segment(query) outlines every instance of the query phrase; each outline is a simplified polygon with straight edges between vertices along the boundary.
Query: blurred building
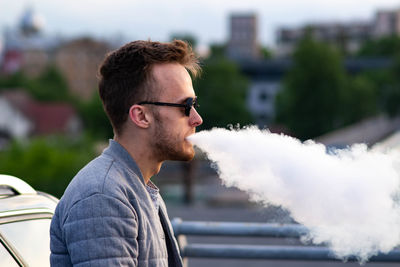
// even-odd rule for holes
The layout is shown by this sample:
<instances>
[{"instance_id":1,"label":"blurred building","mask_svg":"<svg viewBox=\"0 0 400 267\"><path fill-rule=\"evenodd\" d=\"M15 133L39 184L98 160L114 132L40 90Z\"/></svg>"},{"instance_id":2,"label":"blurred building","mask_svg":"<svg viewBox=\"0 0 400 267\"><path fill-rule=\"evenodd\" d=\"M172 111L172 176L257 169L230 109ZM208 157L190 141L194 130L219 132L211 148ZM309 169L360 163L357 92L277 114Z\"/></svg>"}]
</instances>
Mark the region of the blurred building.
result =
<instances>
[{"instance_id":1,"label":"blurred building","mask_svg":"<svg viewBox=\"0 0 400 267\"><path fill-rule=\"evenodd\" d=\"M246 59L256 59L260 57L260 49L258 41L257 30L257 16L254 14L234 14L230 16L230 23L229 25L230 29L229 34L230 34L227 47L227 53L229 58L237 60Z\"/></svg>"},{"instance_id":2,"label":"blurred building","mask_svg":"<svg viewBox=\"0 0 400 267\"><path fill-rule=\"evenodd\" d=\"M44 34L44 20L42 16L34 11L31 7L24 11L19 21L17 27L6 29L4 33L4 45L2 61L0 59L0 74L7 75L20 71L29 76L34 77L38 75L51 65L55 65L67 82L72 94L82 99L86 100L90 98L97 87L97 79L96 77L98 65L103 59L106 53L111 50L111 45L104 41L99 41L92 38L64 39L54 36Z\"/></svg>"},{"instance_id":3,"label":"blurred building","mask_svg":"<svg viewBox=\"0 0 400 267\"><path fill-rule=\"evenodd\" d=\"M259 126L263 126L271 122L275 114L275 96L281 88L281 81L286 72L288 71L291 65L291 61L284 59L279 59L275 60L267 60L243 61L239 62L240 69L250 80L250 87L248 88L247 101L247 106Z\"/></svg>"},{"instance_id":4,"label":"blurred building","mask_svg":"<svg viewBox=\"0 0 400 267\"><path fill-rule=\"evenodd\" d=\"M250 86L248 90L247 101L247 106L253 115L257 124L261 127L263 127L271 122L275 115L275 95L281 90L283 77L290 69L292 65L292 61L289 59L281 58L279 59L238 61L238 63L242 73L244 73L250 80ZM391 59L381 58L359 58L355 59L349 58L344 61L344 67L349 74L356 74L365 70L384 69L390 67L392 63Z\"/></svg>"},{"instance_id":5,"label":"blurred building","mask_svg":"<svg viewBox=\"0 0 400 267\"><path fill-rule=\"evenodd\" d=\"M55 56L55 62L57 67L66 79L69 87L72 93L73 94L87 100L90 98L97 89L97 70L106 53L111 50L110 46L105 42L97 41L90 38L82 38L69 41L64 43L58 47Z\"/></svg>"},{"instance_id":6,"label":"blurred building","mask_svg":"<svg viewBox=\"0 0 400 267\"><path fill-rule=\"evenodd\" d=\"M66 80L71 91L71 93L86 100L90 98L97 89L97 70L105 55L111 48L109 44L105 42L96 40L89 38L81 38L62 43L57 49L55 56L55 62L57 67L61 72Z\"/></svg>"},{"instance_id":7,"label":"blurred building","mask_svg":"<svg viewBox=\"0 0 400 267\"><path fill-rule=\"evenodd\" d=\"M1 72L6 75L21 71L30 76L35 76L42 72L49 63L51 58L52 51L59 43L61 41L55 38L48 37L43 34L44 26L44 20L42 16L34 11L32 8L27 8L21 17L16 28L9 28L5 30L3 39L4 45L3 58L1 66Z\"/></svg>"},{"instance_id":8,"label":"blurred building","mask_svg":"<svg viewBox=\"0 0 400 267\"><path fill-rule=\"evenodd\" d=\"M70 136L79 136L82 130L82 123L75 110L71 105L63 103L41 103L34 100L23 90L14 90L10 91L5 91L0 94L0 136L10 138L25 138L37 135L64 134Z\"/></svg>"},{"instance_id":9,"label":"blurred building","mask_svg":"<svg viewBox=\"0 0 400 267\"><path fill-rule=\"evenodd\" d=\"M366 21L357 21L349 23L316 23L297 28L282 28L277 31L277 57L273 59L262 59L260 47L258 43L257 30L257 16L254 14L234 14L229 17L229 38L227 46L227 56L237 62L241 70L250 80L250 86L247 93L247 106L249 110L253 115L258 125L262 127L269 124L273 119L275 115L275 97L282 87L282 80L284 76L290 69L292 62L287 56L291 54L298 42L308 34L317 40L329 43L340 48L345 52L350 53L356 52L364 42L372 38L372 34L378 23L378 18L383 21L381 13L377 12L374 22ZM345 67L348 73L354 74L364 70L386 68L391 64L389 59L376 58L374 59L349 59L345 60ZM398 12L386 12L392 16ZM384 31L382 26L382 30L375 30L378 32Z\"/></svg>"},{"instance_id":10,"label":"blurred building","mask_svg":"<svg viewBox=\"0 0 400 267\"><path fill-rule=\"evenodd\" d=\"M363 43L371 38L372 26L370 22L360 22L342 23L321 23L311 24L298 28L282 28L277 31L277 48L276 53L278 57L282 57L290 55L296 46L298 42L308 34L316 40L328 43L339 48L346 53L350 54L356 52L360 48Z\"/></svg>"},{"instance_id":11,"label":"blurred building","mask_svg":"<svg viewBox=\"0 0 400 267\"><path fill-rule=\"evenodd\" d=\"M350 54L357 52L364 42L371 39L381 38L387 36L400 34L400 9L395 9L397 10L377 11L371 21L359 21L343 23L315 23L293 28L289 27L282 27L277 30L276 37L277 48L276 49L276 55L279 57L285 57L290 55L295 48L298 42L308 34L316 40L328 43L340 48L345 53Z\"/></svg>"},{"instance_id":12,"label":"blurred building","mask_svg":"<svg viewBox=\"0 0 400 267\"><path fill-rule=\"evenodd\" d=\"M380 38L386 36L395 35L399 35L400 33L400 9L396 10L381 10L376 13L373 21L373 25L372 34L374 38Z\"/></svg>"}]
</instances>

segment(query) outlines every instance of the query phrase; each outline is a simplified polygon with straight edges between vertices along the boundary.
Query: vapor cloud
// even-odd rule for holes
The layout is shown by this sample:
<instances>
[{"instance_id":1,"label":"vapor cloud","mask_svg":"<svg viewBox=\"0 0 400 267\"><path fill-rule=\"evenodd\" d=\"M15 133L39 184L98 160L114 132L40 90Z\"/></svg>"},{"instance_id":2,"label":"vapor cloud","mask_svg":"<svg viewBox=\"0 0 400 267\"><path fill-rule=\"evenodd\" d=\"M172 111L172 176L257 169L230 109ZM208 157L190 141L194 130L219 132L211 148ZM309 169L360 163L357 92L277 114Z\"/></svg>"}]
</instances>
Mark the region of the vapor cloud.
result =
<instances>
[{"instance_id":1,"label":"vapor cloud","mask_svg":"<svg viewBox=\"0 0 400 267\"><path fill-rule=\"evenodd\" d=\"M362 263L379 252L387 253L400 243L400 210L399 206L400 178L400 158L397 152L383 152L369 150L365 144L358 144L343 150L328 151L324 145L309 141L303 143L296 139L282 135L273 134L266 130L260 130L254 127L239 130L214 129L210 131L203 131L189 137L190 141L204 151L216 167L220 177L226 186L233 186L247 192L252 200L267 205L281 206L289 211L293 219L309 228L310 234L304 238L316 244L327 244L337 256L344 259L351 255L358 257Z\"/></svg>"}]
</instances>

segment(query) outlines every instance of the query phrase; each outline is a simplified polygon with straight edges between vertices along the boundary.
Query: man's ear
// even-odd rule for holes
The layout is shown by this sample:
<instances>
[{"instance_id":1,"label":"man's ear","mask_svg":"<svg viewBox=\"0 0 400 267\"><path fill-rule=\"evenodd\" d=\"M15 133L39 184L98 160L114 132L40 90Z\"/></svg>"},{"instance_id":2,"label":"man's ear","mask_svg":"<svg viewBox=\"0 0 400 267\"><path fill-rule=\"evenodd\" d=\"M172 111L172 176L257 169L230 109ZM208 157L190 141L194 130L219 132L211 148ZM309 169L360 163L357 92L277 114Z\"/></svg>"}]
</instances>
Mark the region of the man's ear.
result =
<instances>
[{"instance_id":1,"label":"man's ear","mask_svg":"<svg viewBox=\"0 0 400 267\"><path fill-rule=\"evenodd\" d=\"M148 112L147 113L145 107L139 105L132 105L130 109L129 110L129 117L130 121L131 121L139 127L142 128L148 128L150 124L150 120L149 122L150 116Z\"/></svg>"}]
</instances>

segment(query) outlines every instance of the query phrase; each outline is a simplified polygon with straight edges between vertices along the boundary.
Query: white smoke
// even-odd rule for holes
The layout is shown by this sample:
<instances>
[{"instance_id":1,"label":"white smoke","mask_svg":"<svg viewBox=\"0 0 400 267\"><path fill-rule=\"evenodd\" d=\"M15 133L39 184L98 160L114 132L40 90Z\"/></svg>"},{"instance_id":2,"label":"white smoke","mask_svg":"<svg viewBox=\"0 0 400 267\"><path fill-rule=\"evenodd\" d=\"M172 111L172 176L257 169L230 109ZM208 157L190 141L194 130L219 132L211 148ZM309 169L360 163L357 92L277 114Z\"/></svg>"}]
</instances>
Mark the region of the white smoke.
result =
<instances>
[{"instance_id":1,"label":"white smoke","mask_svg":"<svg viewBox=\"0 0 400 267\"><path fill-rule=\"evenodd\" d=\"M302 143L298 140L287 136L274 134L266 130L260 130L254 127L239 130L214 129L210 131L203 131L190 136L189 140L205 152L208 158L217 165L219 175L226 186L234 186L247 192L252 200L268 205L281 206L289 211L293 219L307 227L311 232L306 238L315 244L327 244L338 257L345 259L354 254L362 263L379 252L387 253L400 243L400 211L398 200L400 190L399 163L400 157L394 152L369 151L366 145L358 144L343 150L338 150L327 153L326 146L309 141Z\"/></svg>"}]
</instances>

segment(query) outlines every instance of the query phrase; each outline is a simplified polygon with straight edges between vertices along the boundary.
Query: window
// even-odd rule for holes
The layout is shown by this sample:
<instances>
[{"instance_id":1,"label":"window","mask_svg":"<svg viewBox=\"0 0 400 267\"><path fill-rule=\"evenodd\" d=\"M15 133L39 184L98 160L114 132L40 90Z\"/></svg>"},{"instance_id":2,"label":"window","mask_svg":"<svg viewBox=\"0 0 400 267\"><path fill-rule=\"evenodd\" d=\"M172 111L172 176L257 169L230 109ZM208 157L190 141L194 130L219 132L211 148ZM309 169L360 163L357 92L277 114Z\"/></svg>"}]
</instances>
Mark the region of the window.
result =
<instances>
[{"instance_id":1,"label":"window","mask_svg":"<svg viewBox=\"0 0 400 267\"><path fill-rule=\"evenodd\" d=\"M15 266L19 266L12 256L10 254L6 248L0 243L0 266L9 266L11 267Z\"/></svg>"},{"instance_id":2,"label":"window","mask_svg":"<svg viewBox=\"0 0 400 267\"><path fill-rule=\"evenodd\" d=\"M26 263L30 266L50 266L49 258L50 254L50 235L49 233L51 218L45 218L43 219L37 219L5 223L0 225L0 232L9 244L10 244L16 249ZM9 266L7 265L0 264L2 266Z\"/></svg>"},{"instance_id":3,"label":"window","mask_svg":"<svg viewBox=\"0 0 400 267\"><path fill-rule=\"evenodd\" d=\"M267 92L263 91L261 93L260 91L259 97L260 101L265 102L267 102L269 99L269 94L268 96Z\"/></svg>"}]
</instances>

